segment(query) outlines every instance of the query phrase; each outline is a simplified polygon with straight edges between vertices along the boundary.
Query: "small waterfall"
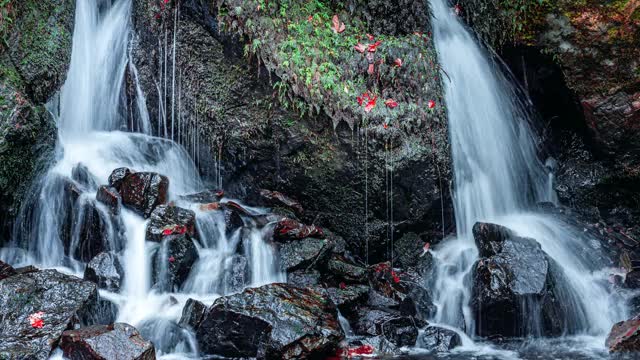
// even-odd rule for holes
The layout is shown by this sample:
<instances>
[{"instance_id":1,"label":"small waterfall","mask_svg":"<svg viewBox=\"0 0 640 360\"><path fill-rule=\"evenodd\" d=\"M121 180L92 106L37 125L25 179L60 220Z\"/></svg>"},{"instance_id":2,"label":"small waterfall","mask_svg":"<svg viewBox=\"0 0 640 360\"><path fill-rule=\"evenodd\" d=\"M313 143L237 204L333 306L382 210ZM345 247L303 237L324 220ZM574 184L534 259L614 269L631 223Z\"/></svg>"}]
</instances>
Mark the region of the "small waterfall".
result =
<instances>
[{"instance_id":1,"label":"small waterfall","mask_svg":"<svg viewBox=\"0 0 640 360\"><path fill-rule=\"evenodd\" d=\"M558 202L549 182L553 180L537 156L533 132L529 125L532 115L524 98L499 66L491 62L491 56L480 45L448 5L447 0L432 0L434 38L443 70L451 140L455 186L453 197L458 236L443 241L433 252L436 266L435 275L434 294L437 311L433 321L463 329L469 334L475 334L474 315L469 307L471 288L469 276L478 255L471 229L476 221L489 221L510 227L519 235L536 239L548 255L559 265L567 280L565 301L571 315L568 333L606 334L613 323L623 316L624 308L613 300L603 275L597 271L603 267L596 255L578 251L588 239L579 231L553 217L530 212L538 202ZM532 335L539 335L538 305L528 301L525 308L531 311L525 331Z\"/></svg>"}]
</instances>

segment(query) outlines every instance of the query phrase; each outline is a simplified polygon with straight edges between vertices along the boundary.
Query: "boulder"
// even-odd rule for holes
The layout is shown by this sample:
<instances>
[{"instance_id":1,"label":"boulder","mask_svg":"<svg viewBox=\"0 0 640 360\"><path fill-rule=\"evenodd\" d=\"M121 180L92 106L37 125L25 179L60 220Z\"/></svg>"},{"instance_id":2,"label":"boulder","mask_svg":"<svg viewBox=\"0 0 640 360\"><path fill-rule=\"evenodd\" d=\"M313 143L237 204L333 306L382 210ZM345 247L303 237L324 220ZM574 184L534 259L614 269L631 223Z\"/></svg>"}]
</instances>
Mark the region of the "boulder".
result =
<instances>
[{"instance_id":1,"label":"boulder","mask_svg":"<svg viewBox=\"0 0 640 360\"><path fill-rule=\"evenodd\" d=\"M118 168L113 170L108 179L108 183L110 187L115 187L119 192L121 188L121 186L125 178L133 173L131 169L124 167L120 168Z\"/></svg>"},{"instance_id":2,"label":"boulder","mask_svg":"<svg viewBox=\"0 0 640 360\"><path fill-rule=\"evenodd\" d=\"M0 358L19 359L48 359L64 331L79 325L79 321L95 308L98 297L96 284L52 270L41 270L22 273L0 280L0 318L2 322L0 329Z\"/></svg>"},{"instance_id":3,"label":"boulder","mask_svg":"<svg viewBox=\"0 0 640 360\"><path fill-rule=\"evenodd\" d=\"M561 271L542 249L534 239L518 237L511 230L495 224L475 223L473 231L481 257L474 266L472 297L470 305L476 317L476 330L479 336L489 336L560 335L566 328L566 316L563 306L579 306L579 304L561 304L558 298L563 279ZM543 332L537 334L538 329Z\"/></svg>"},{"instance_id":4,"label":"boulder","mask_svg":"<svg viewBox=\"0 0 640 360\"><path fill-rule=\"evenodd\" d=\"M81 163L77 163L72 169L71 175L71 179L87 190L95 189L98 185L96 179L90 172L87 166Z\"/></svg>"},{"instance_id":5,"label":"boulder","mask_svg":"<svg viewBox=\"0 0 640 360\"><path fill-rule=\"evenodd\" d=\"M291 272L287 274L287 283L296 286L304 288L307 287L318 285L320 282L321 275L319 271L312 269L308 270L298 270Z\"/></svg>"},{"instance_id":6,"label":"boulder","mask_svg":"<svg viewBox=\"0 0 640 360\"><path fill-rule=\"evenodd\" d=\"M164 236L163 240L153 258L153 273L152 275L154 286L163 291L171 291L179 289L180 287L188 277L192 267L199 257L197 249L190 237L185 233L180 235L172 235Z\"/></svg>"},{"instance_id":7,"label":"boulder","mask_svg":"<svg viewBox=\"0 0 640 360\"><path fill-rule=\"evenodd\" d=\"M246 286L247 286L250 280L249 270L249 265L246 257L239 255L235 255L225 260L224 285L225 294L241 291Z\"/></svg>"},{"instance_id":8,"label":"boulder","mask_svg":"<svg viewBox=\"0 0 640 360\"><path fill-rule=\"evenodd\" d=\"M65 244L68 249L68 253L80 260L87 262L100 253L106 251L120 251L124 245L121 240L120 235L121 228L118 218L114 218L109 212L99 208L95 201L83 197L77 203L73 217L73 232L71 236L69 244Z\"/></svg>"},{"instance_id":9,"label":"boulder","mask_svg":"<svg viewBox=\"0 0 640 360\"><path fill-rule=\"evenodd\" d=\"M185 328L196 329L199 325L203 319L208 307L201 302L190 298L187 301L182 311L182 315L180 320L179 325Z\"/></svg>"},{"instance_id":10,"label":"boulder","mask_svg":"<svg viewBox=\"0 0 640 360\"><path fill-rule=\"evenodd\" d=\"M1 280L16 274L16 272L14 268L10 265L1 261L0 262L0 280Z\"/></svg>"},{"instance_id":11,"label":"boulder","mask_svg":"<svg viewBox=\"0 0 640 360\"><path fill-rule=\"evenodd\" d=\"M109 359L130 360L156 360L154 345L142 338L137 330L133 326L123 323L116 323L111 325L99 325L87 327L76 330L69 330L64 332L61 338L60 345L65 357L71 360L105 360Z\"/></svg>"},{"instance_id":12,"label":"boulder","mask_svg":"<svg viewBox=\"0 0 640 360\"><path fill-rule=\"evenodd\" d=\"M357 319L353 327L353 330L356 335L373 336L382 335L382 324L387 321L397 317L397 315L381 309L366 308L358 309L358 314Z\"/></svg>"},{"instance_id":13,"label":"boulder","mask_svg":"<svg viewBox=\"0 0 640 360\"><path fill-rule=\"evenodd\" d=\"M84 274L84 279L96 283L99 288L105 289L111 291L118 291L123 283L124 275L124 270L117 255L110 252L103 252L94 257L87 265Z\"/></svg>"},{"instance_id":14,"label":"boulder","mask_svg":"<svg viewBox=\"0 0 640 360\"><path fill-rule=\"evenodd\" d=\"M462 338L454 331L435 326L428 326L422 333L419 340L419 348L434 352L447 352L457 347L462 345Z\"/></svg>"},{"instance_id":15,"label":"boulder","mask_svg":"<svg viewBox=\"0 0 640 360\"><path fill-rule=\"evenodd\" d=\"M366 285L347 285L342 283L336 288L334 287L322 288L318 291L324 291L327 295L339 309L341 313L347 317L352 318L350 315L355 313L358 306L366 303L369 295L369 287Z\"/></svg>"},{"instance_id":16,"label":"boulder","mask_svg":"<svg viewBox=\"0 0 640 360\"><path fill-rule=\"evenodd\" d=\"M224 195L224 191L220 190L206 190L201 192L192 194L178 196L180 200L182 200L193 203L208 204L212 203L216 203L220 201Z\"/></svg>"},{"instance_id":17,"label":"boulder","mask_svg":"<svg viewBox=\"0 0 640 360\"><path fill-rule=\"evenodd\" d=\"M331 276L342 281L357 283L365 283L367 280L367 268L355 264L342 255L333 254L329 260L327 266L327 273Z\"/></svg>"},{"instance_id":18,"label":"boulder","mask_svg":"<svg viewBox=\"0 0 640 360\"><path fill-rule=\"evenodd\" d=\"M249 288L241 293L217 299L207 311L205 317L196 330L196 336L201 353L229 357L246 357L292 359L318 357L333 353L340 341L344 339L344 334L340 326L335 305L328 299L312 289L302 289L283 284L271 284L256 288Z\"/></svg>"},{"instance_id":19,"label":"boulder","mask_svg":"<svg viewBox=\"0 0 640 360\"><path fill-rule=\"evenodd\" d=\"M122 197L123 205L128 207L146 218L148 218L156 207L167 202L167 196L169 185L169 181L167 177L156 173L146 172L139 172L126 175L122 181L119 190ZM111 186L118 187L111 184Z\"/></svg>"},{"instance_id":20,"label":"boulder","mask_svg":"<svg viewBox=\"0 0 640 360\"><path fill-rule=\"evenodd\" d=\"M194 211L171 205L160 205L152 211L146 230L146 241L161 242L164 236L178 234L188 234L189 237L196 238L196 217Z\"/></svg>"},{"instance_id":21,"label":"boulder","mask_svg":"<svg viewBox=\"0 0 640 360\"><path fill-rule=\"evenodd\" d=\"M307 238L300 240L286 243L278 245L281 270L289 271L293 271L298 269L307 268L311 266L325 261L331 253L332 243L327 240L312 238Z\"/></svg>"},{"instance_id":22,"label":"boulder","mask_svg":"<svg viewBox=\"0 0 640 360\"><path fill-rule=\"evenodd\" d=\"M614 324L609 335L607 336L606 345L610 352L640 352L640 317L634 317L634 318Z\"/></svg>"},{"instance_id":23,"label":"boulder","mask_svg":"<svg viewBox=\"0 0 640 360\"><path fill-rule=\"evenodd\" d=\"M298 201L294 200L287 196L279 192L262 189L260 191L260 195L265 202L270 206L275 207L284 207L289 209L293 211L298 216L302 216L304 212L302 205Z\"/></svg>"},{"instance_id":24,"label":"boulder","mask_svg":"<svg viewBox=\"0 0 640 360\"><path fill-rule=\"evenodd\" d=\"M98 189L96 196L96 200L104 204L111 210L112 214L117 215L120 213L120 207L122 203L122 199L116 188L110 186L100 185Z\"/></svg>"},{"instance_id":25,"label":"boulder","mask_svg":"<svg viewBox=\"0 0 640 360\"><path fill-rule=\"evenodd\" d=\"M323 230L313 225L305 225L295 220L287 218L284 218L278 221L274 229L274 238L276 241L280 241L301 240L309 237L324 238Z\"/></svg>"},{"instance_id":26,"label":"boulder","mask_svg":"<svg viewBox=\"0 0 640 360\"><path fill-rule=\"evenodd\" d=\"M166 354L175 352L177 347L184 345L183 349L186 352L194 351L196 349L190 349L191 336L188 331L181 327L175 322L172 320L160 317L154 318L142 321L137 327L142 337L146 339L154 345L156 351L160 353Z\"/></svg>"},{"instance_id":27,"label":"boulder","mask_svg":"<svg viewBox=\"0 0 640 360\"><path fill-rule=\"evenodd\" d=\"M397 313L379 309L365 308L358 309L359 316L353 329L356 335L375 336L382 336L388 341L398 347L407 346L415 346L418 335L418 327L424 325L425 323L407 316L401 316Z\"/></svg>"}]
</instances>

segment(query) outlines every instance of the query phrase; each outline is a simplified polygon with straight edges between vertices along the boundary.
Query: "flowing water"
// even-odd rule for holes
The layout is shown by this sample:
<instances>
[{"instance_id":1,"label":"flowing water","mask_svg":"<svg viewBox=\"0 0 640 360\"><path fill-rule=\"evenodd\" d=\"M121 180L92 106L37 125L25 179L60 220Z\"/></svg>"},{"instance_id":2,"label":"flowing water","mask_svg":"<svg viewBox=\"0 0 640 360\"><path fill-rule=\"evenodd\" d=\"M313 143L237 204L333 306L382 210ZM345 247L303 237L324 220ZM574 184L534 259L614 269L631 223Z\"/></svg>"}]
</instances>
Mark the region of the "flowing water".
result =
<instances>
[{"instance_id":1,"label":"flowing water","mask_svg":"<svg viewBox=\"0 0 640 360\"><path fill-rule=\"evenodd\" d=\"M474 318L469 305L471 294L470 270L479 256L472 234L472 226L478 221L494 222L511 228L519 235L536 239L548 255L559 264L566 279L566 298L570 309L569 320L565 330L567 335L588 335L590 340L604 347L604 338L613 324L625 316L624 307L611 291L606 280L608 275L596 251L588 252L582 251L589 240L582 232L549 215L536 213L532 210L538 202L557 202L550 183L552 179L537 155L534 134L530 126L532 116L525 98L507 75L465 26L445 0L431 0L433 15L433 34L444 76L454 171L454 202L457 236L442 242L433 252L436 265L434 298L438 310L432 322L450 325L473 336L476 332ZM533 307L528 315L531 329L539 328L539 309ZM539 336L536 331L531 330L522 335Z\"/></svg>"},{"instance_id":2,"label":"flowing water","mask_svg":"<svg viewBox=\"0 0 640 360\"><path fill-rule=\"evenodd\" d=\"M191 156L182 146L172 141L177 133L173 123L180 109L176 108L175 69L168 72L172 79L162 81L171 83L171 116L164 116L162 127L166 139L150 136L152 127L141 88L136 84L137 97L133 109L128 109L123 90L125 72L128 68L134 81L138 80L137 68L129 61L129 43L131 35L131 0L77 0L76 19L70 68L59 98L59 108L50 108L57 119L59 137L54 163L50 169L33 187L34 195L27 202L16 224L12 246L1 250L0 258L16 266L29 265L56 269L82 277L87 259L81 259L82 225L92 216L97 217L104 230L102 241L106 249L120 253L125 272L124 283L118 294L100 290L101 296L118 305L117 321L129 323L138 328L146 339L153 341L159 355L171 357L198 357L197 347L192 333L176 326L187 298L194 298L210 305L218 296L242 290L242 286L254 286L286 280L279 270L274 249L265 241L272 229L249 223L231 234L225 231L225 218L218 212L202 211L198 205L182 200L177 196L206 190ZM145 241L146 220L123 207L119 216L112 216L108 209L96 200L98 185L107 183L111 171L119 167L128 167L137 171L150 171L166 175L170 178L169 198L180 206L194 210L196 214L199 259L182 288L174 293L152 285L152 257L166 251L166 245ZM258 214L265 210L246 207L247 211ZM69 188L75 189L77 197L69 199Z\"/></svg>"}]
</instances>

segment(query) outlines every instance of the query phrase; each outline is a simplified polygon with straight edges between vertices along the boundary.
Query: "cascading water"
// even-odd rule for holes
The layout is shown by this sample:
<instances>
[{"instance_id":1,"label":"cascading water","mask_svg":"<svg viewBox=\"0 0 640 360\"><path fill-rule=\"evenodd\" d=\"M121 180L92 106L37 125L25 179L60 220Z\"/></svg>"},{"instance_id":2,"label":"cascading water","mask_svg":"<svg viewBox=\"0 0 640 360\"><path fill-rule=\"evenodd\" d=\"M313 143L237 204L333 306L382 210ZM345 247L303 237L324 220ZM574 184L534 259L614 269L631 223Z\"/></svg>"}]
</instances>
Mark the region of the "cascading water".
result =
<instances>
[{"instance_id":1,"label":"cascading water","mask_svg":"<svg viewBox=\"0 0 640 360\"><path fill-rule=\"evenodd\" d=\"M612 324L624 317L624 307L613 299L603 273L598 272L602 267L597 255L578 251L587 240L583 234L551 216L530 212L538 202L557 202L549 182L551 178L537 156L533 133L529 125L530 113L522 95L511 83L500 67L490 61L491 57L478 43L445 0L431 0L434 38L443 70L451 140L454 174L454 204L458 236L444 241L433 251L436 267L434 288L437 311L433 321L463 329L472 336L475 332L474 316L469 307L471 293L470 274L478 253L471 230L476 221L487 221L511 227L518 235L536 239L548 255L559 264L566 278L567 298L571 321L566 333L584 333L603 336L610 330ZM531 309L530 320L535 323L539 310ZM538 335L534 330L528 335Z\"/></svg>"},{"instance_id":2,"label":"cascading water","mask_svg":"<svg viewBox=\"0 0 640 360\"><path fill-rule=\"evenodd\" d=\"M0 258L16 266L29 265L56 269L82 277L87 260L80 245L83 235L83 224L87 216L97 217L104 230L101 240L104 251L116 251L122 258L125 272L124 283L118 294L100 290L101 296L118 305L117 321L129 323L139 328L144 337L152 341L160 355L198 356L192 333L176 325L187 298L195 298L209 304L218 296L241 290L243 286L257 285L286 280L277 267L275 250L265 240L269 234L269 226L259 227L250 223L234 233L225 232L225 218L218 212L204 211L196 204L183 200L178 196L205 190L192 159L182 146L170 140L150 136L152 129L141 88L136 83L135 117L129 118L123 90L125 71L129 68L134 82L138 80L137 68L128 62L132 0L77 0L71 64L66 81L61 91L57 121L59 130L56 163L33 187L39 191L24 208L15 228L13 246L0 251ZM166 245L146 241L145 232L148 221L126 208L122 208L118 217L111 214L107 208L96 200L98 185L107 183L111 171L120 167L163 174L170 178L169 200L196 213L199 258L181 289L173 293L161 286L152 287L152 258L166 250ZM180 104L172 100L172 116L163 115L162 131L168 127L173 132L164 131L164 137L173 137L174 125L166 122L180 116ZM247 268L247 279L229 279L231 271ZM238 253L238 242L244 242L245 254ZM69 240L64 235L68 226L73 226ZM255 215L265 211L246 207ZM123 132L124 128L142 133ZM68 197L70 188L76 197ZM180 93L172 89L173 96Z\"/></svg>"}]
</instances>

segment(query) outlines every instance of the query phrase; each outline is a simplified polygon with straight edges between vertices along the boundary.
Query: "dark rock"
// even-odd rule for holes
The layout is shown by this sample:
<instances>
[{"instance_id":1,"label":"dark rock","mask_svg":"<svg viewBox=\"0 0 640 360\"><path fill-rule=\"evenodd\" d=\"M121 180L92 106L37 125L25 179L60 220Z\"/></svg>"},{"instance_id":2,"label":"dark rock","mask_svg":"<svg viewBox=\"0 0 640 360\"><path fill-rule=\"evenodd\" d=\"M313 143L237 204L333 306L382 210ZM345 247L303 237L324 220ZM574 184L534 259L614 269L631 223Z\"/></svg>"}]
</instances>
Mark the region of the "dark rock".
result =
<instances>
[{"instance_id":1,"label":"dark rock","mask_svg":"<svg viewBox=\"0 0 640 360\"><path fill-rule=\"evenodd\" d=\"M321 273L317 270L312 269L310 270L298 270L291 272L287 274L287 282L292 285L304 288L314 286L320 284Z\"/></svg>"},{"instance_id":2,"label":"dark rock","mask_svg":"<svg viewBox=\"0 0 640 360\"><path fill-rule=\"evenodd\" d=\"M454 331L434 326L428 326L420 336L419 343L420 348L435 352L447 352L457 347L462 345L462 338Z\"/></svg>"},{"instance_id":3,"label":"dark rock","mask_svg":"<svg viewBox=\"0 0 640 360\"><path fill-rule=\"evenodd\" d=\"M386 321L382 323L382 335L389 341L398 347L409 346L415 346L419 331L418 330L416 322L412 317L398 317Z\"/></svg>"},{"instance_id":4,"label":"dark rock","mask_svg":"<svg viewBox=\"0 0 640 360\"><path fill-rule=\"evenodd\" d=\"M96 283L100 289L101 288L111 291L117 291L119 290L124 278L124 270L117 255L113 253L104 252L99 254L90 261L87 266L84 273L84 279Z\"/></svg>"},{"instance_id":5,"label":"dark rock","mask_svg":"<svg viewBox=\"0 0 640 360\"><path fill-rule=\"evenodd\" d=\"M16 274L16 272L14 268L8 264L1 261L0 262L0 280L1 280Z\"/></svg>"},{"instance_id":6,"label":"dark rock","mask_svg":"<svg viewBox=\"0 0 640 360\"><path fill-rule=\"evenodd\" d=\"M358 310L358 316L354 326L353 330L356 335L375 336L382 334L382 324L389 320L396 318L397 315L384 310L367 308L362 308Z\"/></svg>"},{"instance_id":7,"label":"dark rock","mask_svg":"<svg viewBox=\"0 0 640 360\"><path fill-rule=\"evenodd\" d=\"M624 287L632 289L636 289L640 288L640 271L635 270L626 274L623 285L624 285Z\"/></svg>"},{"instance_id":8,"label":"dark rock","mask_svg":"<svg viewBox=\"0 0 640 360\"><path fill-rule=\"evenodd\" d=\"M328 273L332 276L348 282L363 283L367 281L367 270L365 267L359 266L350 261L344 256L334 254L329 260L327 265Z\"/></svg>"},{"instance_id":9,"label":"dark rock","mask_svg":"<svg viewBox=\"0 0 640 360\"><path fill-rule=\"evenodd\" d=\"M283 206L290 209L294 211L297 216L303 216L304 210L302 206L298 201L294 200L279 192L262 189L260 192L260 196L266 201L268 205L273 206Z\"/></svg>"},{"instance_id":10,"label":"dark rock","mask_svg":"<svg viewBox=\"0 0 640 360\"><path fill-rule=\"evenodd\" d=\"M114 170L113 170L108 179L108 183L110 187L116 188L119 192L121 188L121 186L125 178L133 173L133 171L128 168L124 167L120 168L118 168Z\"/></svg>"},{"instance_id":11,"label":"dark rock","mask_svg":"<svg viewBox=\"0 0 640 360\"><path fill-rule=\"evenodd\" d=\"M224 195L224 191L220 190L207 190L197 193L179 196L180 199L188 202L197 203L203 204L216 203L220 201Z\"/></svg>"},{"instance_id":12,"label":"dark rock","mask_svg":"<svg viewBox=\"0 0 640 360\"><path fill-rule=\"evenodd\" d=\"M112 214L117 215L120 213L120 207L122 203L122 199L116 188L108 186L102 185L97 188L96 200L108 206L112 213Z\"/></svg>"},{"instance_id":13,"label":"dark rock","mask_svg":"<svg viewBox=\"0 0 640 360\"><path fill-rule=\"evenodd\" d=\"M341 284L338 288L330 287L323 290L327 293L329 297L343 314L348 317L356 312L356 307L366 303L369 295L369 287L365 285L351 285Z\"/></svg>"},{"instance_id":14,"label":"dark rock","mask_svg":"<svg viewBox=\"0 0 640 360\"><path fill-rule=\"evenodd\" d=\"M72 169L71 178L87 190L95 189L98 185L96 179L90 172L87 166L80 163L75 165Z\"/></svg>"},{"instance_id":15,"label":"dark rock","mask_svg":"<svg viewBox=\"0 0 640 360\"><path fill-rule=\"evenodd\" d=\"M156 173L143 172L129 174L123 179L119 190L122 197L122 204L130 208L146 218L148 218L156 207L167 202L167 194L169 186L169 181L167 177ZM113 183L109 185L113 186L117 188Z\"/></svg>"},{"instance_id":16,"label":"dark rock","mask_svg":"<svg viewBox=\"0 0 640 360\"><path fill-rule=\"evenodd\" d=\"M193 211L170 205L160 205L152 211L146 230L146 241L161 242L164 236L178 234L186 234L192 238L196 238L196 229L195 212Z\"/></svg>"},{"instance_id":17,"label":"dark rock","mask_svg":"<svg viewBox=\"0 0 640 360\"><path fill-rule=\"evenodd\" d=\"M228 202L222 205L223 213L224 213L226 233L231 234L240 228L244 226L243 216L251 216L251 214L246 210L238 204L234 202Z\"/></svg>"},{"instance_id":18,"label":"dark rock","mask_svg":"<svg viewBox=\"0 0 640 360\"><path fill-rule=\"evenodd\" d=\"M337 318L337 310L332 302L314 290L306 290L282 284L273 284L255 288L250 288L241 293L217 299L207 311L205 318L197 328L196 335L200 350L205 354L212 354L229 357L252 357L286 359L319 357L333 353L338 344L345 337Z\"/></svg>"},{"instance_id":19,"label":"dark rock","mask_svg":"<svg viewBox=\"0 0 640 360\"><path fill-rule=\"evenodd\" d=\"M610 352L640 352L640 318L634 316L634 318L614 324L609 335L607 336L606 345Z\"/></svg>"},{"instance_id":20,"label":"dark rock","mask_svg":"<svg viewBox=\"0 0 640 360\"><path fill-rule=\"evenodd\" d=\"M80 320L82 326L104 325L108 325L112 324L116 321L119 310L117 305L111 301L103 297L99 296L96 305L89 310L82 314L82 318Z\"/></svg>"},{"instance_id":21,"label":"dark rock","mask_svg":"<svg viewBox=\"0 0 640 360\"><path fill-rule=\"evenodd\" d=\"M153 282L156 287L164 291L173 291L179 289L180 287L188 277L192 267L199 257L197 250L192 240L186 233L181 235L174 235L164 236L163 240L153 258Z\"/></svg>"},{"instance_id":22,"label":"dark rock","mask_svg":"<svg viewBox=\"0 0 640 360\"><path fill-rule=\"evenodd\" d=\"M108 359L139 360L152 360L156 359L154 345L142 338L139 333L133 326L122 323L116 323L111 325L99 325L82 328L78 330L68 330L63 333L60 343L60 347L63 351L65 357L71 360L104 360Z\"/></svg>"},{"instance_id":23,"label":"dark rock","mask_svg":"<svg viewBox=\"0 0 640 360\"><path fill-rule=\"evenodd\" d=\"M566 314L564 310L571 298L564 296L562 272L542 250L539 244L533 239L517 237L509 229L493 224L479 224L473 227L477 245L483 255L474 266L473 281L473 293L470 305L476 316L477 332L480 336L500 335L504 336L543 335L559 335L566 329L567 321ZM572 302L570 306L581 306Z\"/></svg>"},{"instance_id":24,"label":"dark rock","mask_svg":"<svg viewBox=\"0 0 640 360\"><path fill-rule=\"evenodd\" d=\"M409 277L407 274L402 277L403 286L407 289L406 295L399 305L399 310L403 315L415 317L425 321L435 315L437 308L433 302L432 296L429 290L424 285L424 281L421 277L415 276Z\"/></svg>"},{"instance_id":25,"label":"dark rock","mask_svg":"<svg viewBox=\"0 0 640 360\"><path fill-rule=\"evenodd\" d=\"M205 305L199 301L190 298L187 301L182 311L182 315L180 320L179 325L186 328L196 329L204 318L205 313L207 309L206 305Z\"/></svg>"},{"instance_id":26,"label":"dark rock","mask_svg":"<svg viewBox=\"0 0 640 360\"><path fill-rule=\"evenodd\" d=\"M274 239L278 241L301 240L309 237L324 238L323 230L313 225L305 225L295 220L284 218L277 223L274 229Z\"/></svg>"},{"instance_id":27,"label":"dark rock","mask_svg":"<svg viewBox=\"0 0 640 360\"><path fill-rule=\"evenodd\" d=\"M0 358L19 359L48 359L52 351L63 332L79 324L79 320L92 311L96 304L98 296L96 285L90 282L84 281L75 277L62 274L54 270L44 270L19 274L0 280L0 318L2 322L0 329ZM29 320L29 316L40 312L43 323L43 328L32 327Z\"/></svg>"},{"instance_id":28,"label":"dark rock","mask_svg":"<svg viewBox=\"0 0 640 360\"><path fill-rule=\"evenodd\" d=\"M232 293L240 291L249 284L250 279L249 270L249 265L246 257L239 255L234 255L226 260L225 267L225 272L224 283L225 293Z\"/></svg>"},{"instance_id":29,"label":"dark rock","mask_svg":"<svg viewBox=\"0 0 640 360\"><path fill-rule=\"evenodd\" d=\"M330 253L333 244L327 240L312 238L306 238L301 240L285 243L278 246L279 249L280 263L282 269L288 271L293 271L298 269L307 268L316 264L321 263L327 259Z\"/></svg>"},{"instance_id":30,"label":"dark rock","mask_svg":"<svg viewBox=\"0 0 640 360\"><path fill-rule=\"evenodd\" d=\"M87 200L79 203L73 216L73 232L71 235L70 242L65 244L68 253L73 255L77 259L87 262L100 253L106 251L120 251L123 246L120 232L122 229L120 223L107 212L100 209L94 200L85 199Z\"/></svg>"}]
</instances>

